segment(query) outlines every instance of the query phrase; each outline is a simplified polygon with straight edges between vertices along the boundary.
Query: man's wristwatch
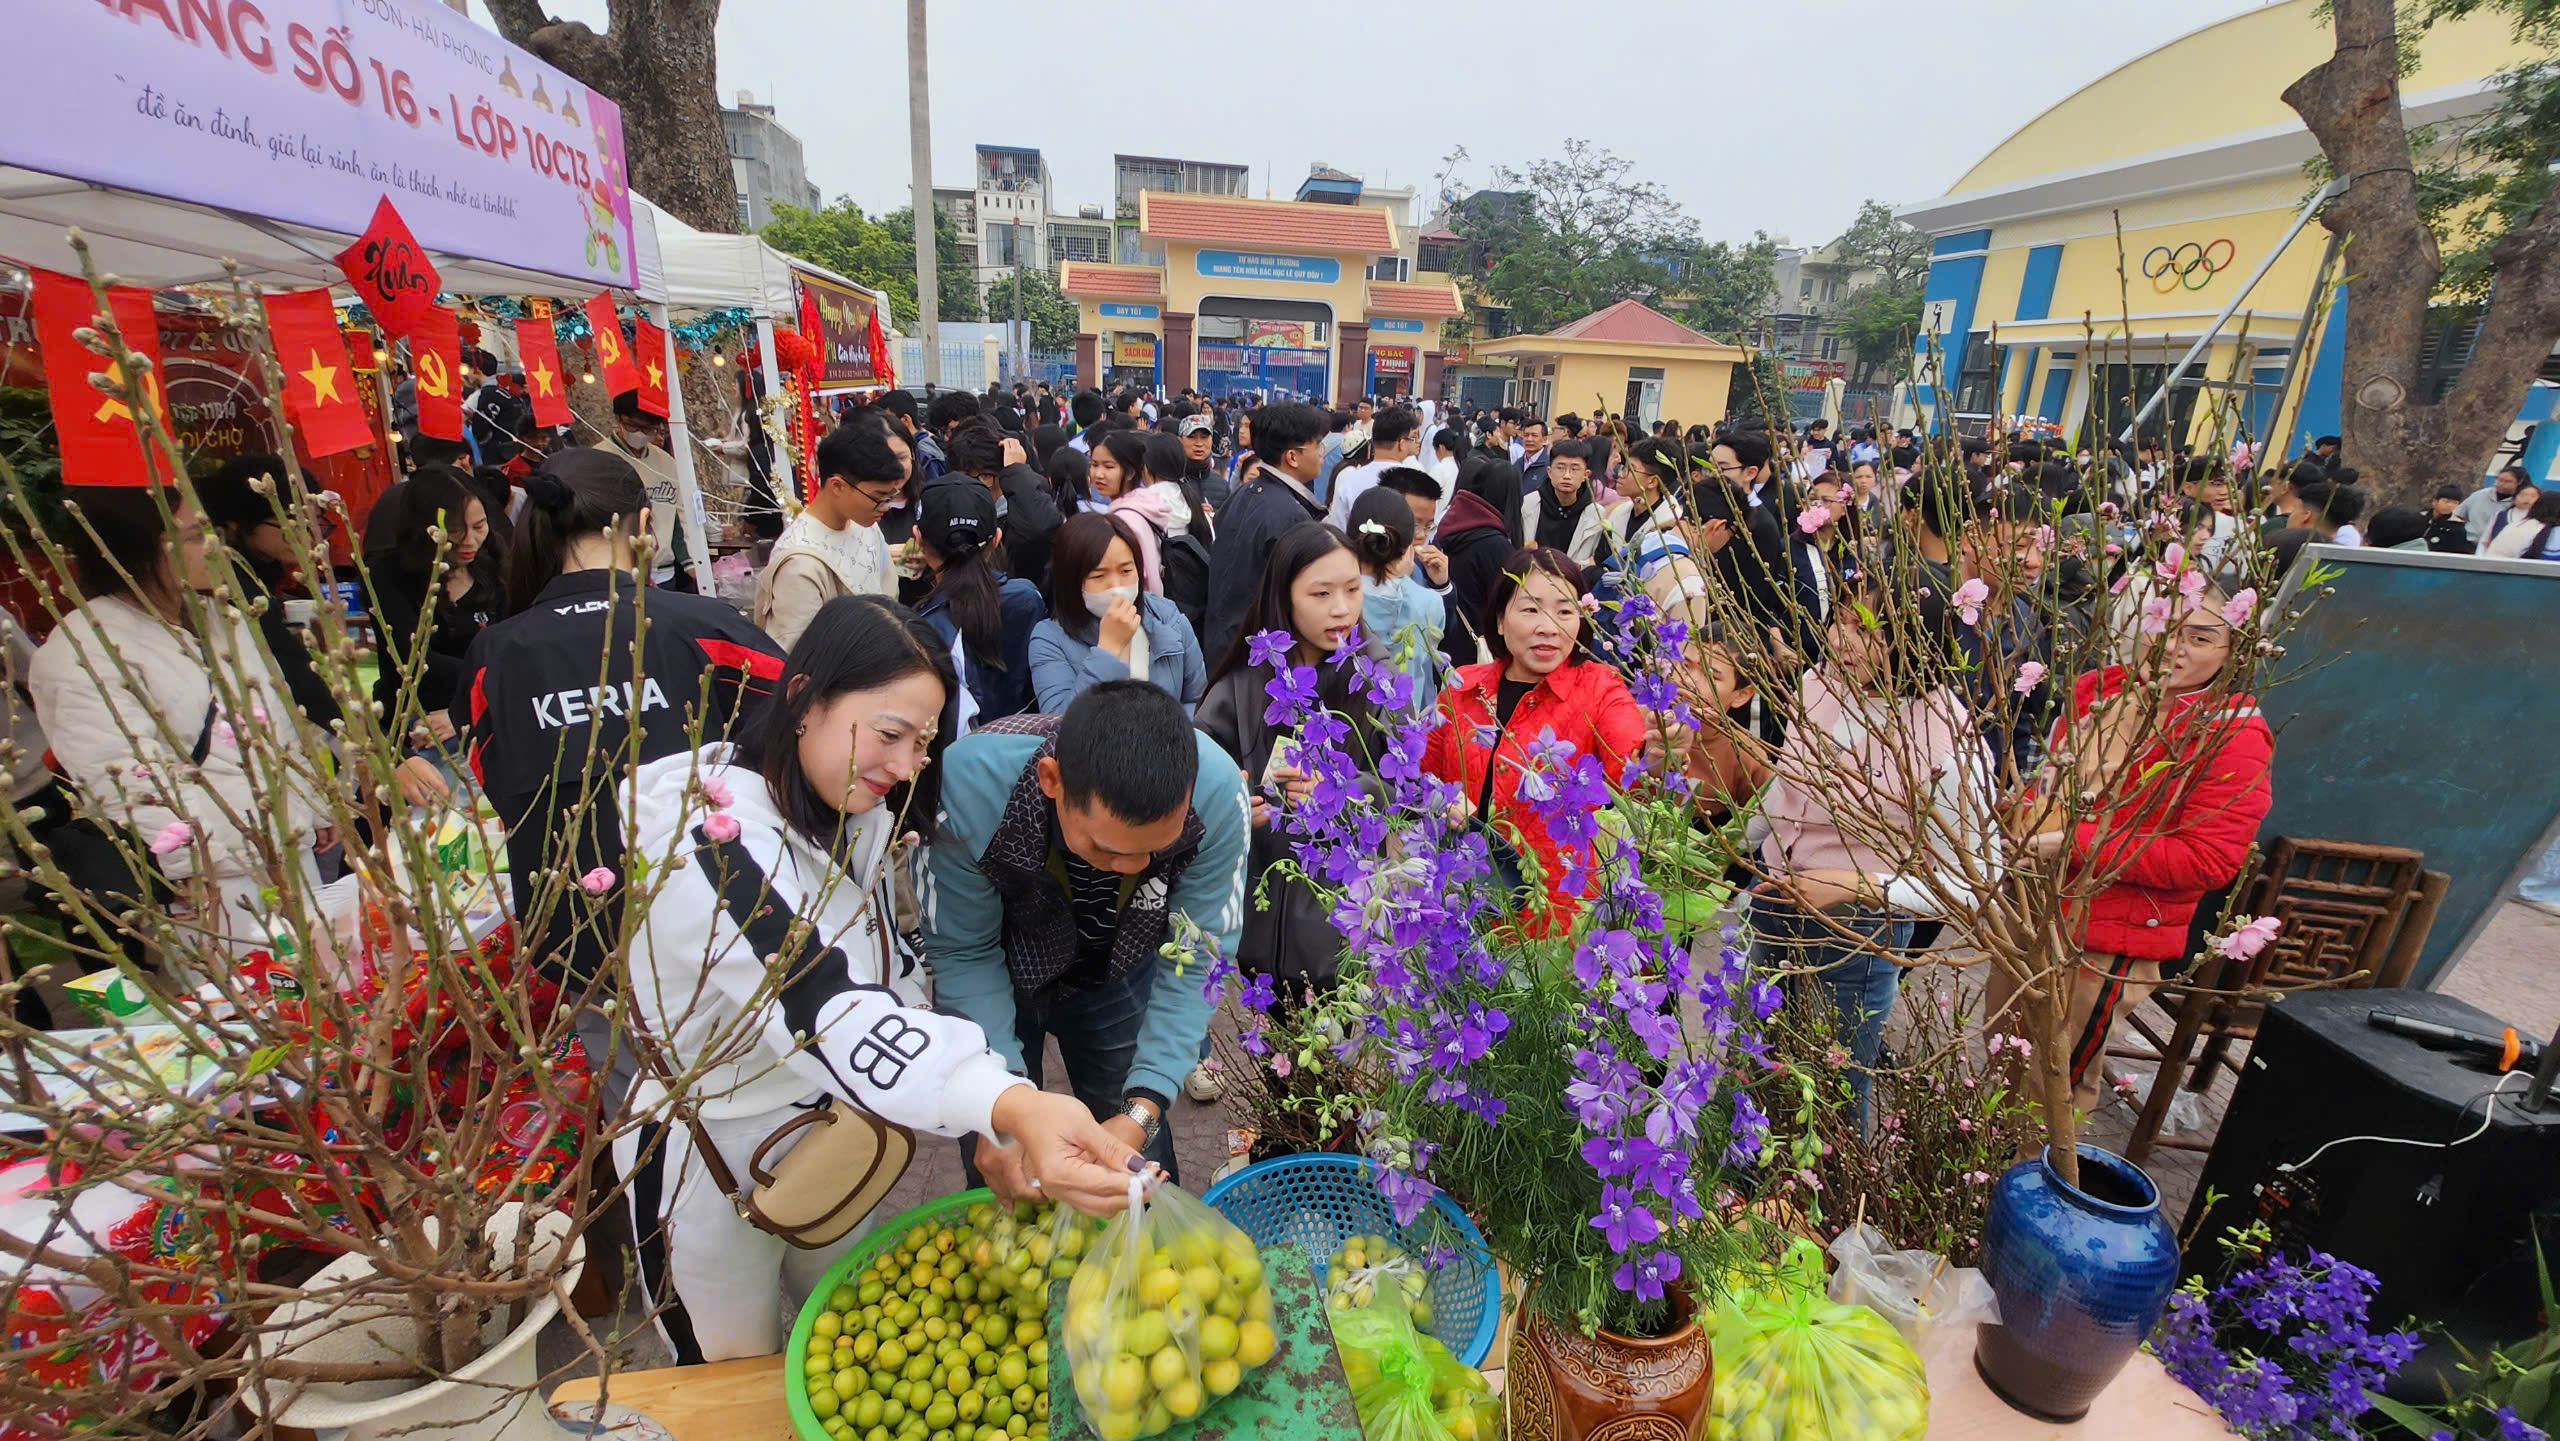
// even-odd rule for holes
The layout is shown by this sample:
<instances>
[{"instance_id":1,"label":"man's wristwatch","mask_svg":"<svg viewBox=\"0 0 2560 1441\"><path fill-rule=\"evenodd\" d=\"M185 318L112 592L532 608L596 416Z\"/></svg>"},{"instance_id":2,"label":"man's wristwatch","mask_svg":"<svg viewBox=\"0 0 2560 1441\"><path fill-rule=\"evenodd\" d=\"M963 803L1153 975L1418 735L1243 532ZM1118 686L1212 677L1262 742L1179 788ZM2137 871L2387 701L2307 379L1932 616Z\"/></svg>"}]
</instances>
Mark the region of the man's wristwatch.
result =
<instances>
[{"instance_id":1,"label":"man's wristwatch","mask_svg":"<svg viewBox=\"0 0 2560 1441\"><path fill-rule=\"evenodd\" d=\"M1162 1114L1147 1101L1133 1097L1126 1104L1120 1115L1135 1122L1142 1131L1141 1149L1151 1146L1159 1135L1163 1122Z\"/></svg>"}]
</instances>

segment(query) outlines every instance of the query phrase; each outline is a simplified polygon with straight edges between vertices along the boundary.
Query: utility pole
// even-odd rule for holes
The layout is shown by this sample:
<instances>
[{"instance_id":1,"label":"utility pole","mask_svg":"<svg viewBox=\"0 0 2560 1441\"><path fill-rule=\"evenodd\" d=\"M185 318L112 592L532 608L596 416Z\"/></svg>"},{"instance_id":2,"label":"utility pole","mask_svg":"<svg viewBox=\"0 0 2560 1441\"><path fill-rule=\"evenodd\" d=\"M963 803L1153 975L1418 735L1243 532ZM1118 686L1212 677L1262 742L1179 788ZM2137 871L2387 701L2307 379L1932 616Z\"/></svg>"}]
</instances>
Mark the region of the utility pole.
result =
<instances>
[{"instance_id":1,"label":"utility pole","mask_svg":"<svg viewBox=\"0 0 2560 1441\"><path fill-rule=\"evenodd\" d=\"M907 0L907 41L910 112L911 176L917 308L923 379L928 385L938 385L942 377L939 344L936 215L932 193L926 0Z\"/></svg>"},{"instance_id":2,"label":"utility pole","mask_svg":"<svg viewBox=\"0 0 2560 1441\"><path fill-rule=\"evenodd\" d=\"M1012 278L1012 318L1018 327L1026 322L1022 299L1022 264L1024 245L1021 236L1023 228L1020 222L1016 221L1015 265ZM1018 333L1022 336L1018 346L1017 377L1027 368L1027 327Z\"/></svg>"}]
</instances>

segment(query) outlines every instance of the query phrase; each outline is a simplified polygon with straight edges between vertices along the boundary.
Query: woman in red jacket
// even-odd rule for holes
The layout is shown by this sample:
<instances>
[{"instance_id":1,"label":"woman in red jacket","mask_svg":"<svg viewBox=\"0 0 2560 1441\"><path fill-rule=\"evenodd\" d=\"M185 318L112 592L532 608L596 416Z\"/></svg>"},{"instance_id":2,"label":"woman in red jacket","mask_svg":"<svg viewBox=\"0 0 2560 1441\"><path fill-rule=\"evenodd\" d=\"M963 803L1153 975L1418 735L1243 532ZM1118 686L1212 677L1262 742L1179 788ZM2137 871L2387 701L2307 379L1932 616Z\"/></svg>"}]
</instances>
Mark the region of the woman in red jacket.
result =
<instances>
[{"instance_id":1,"label":"woman in red jacket","mask_svg":"<svg viewBox=\"0 0 2560 1441\"><path fill-rule=\"evenodd\" d=\"M2078 678L2071 713L2053 727L2045 792L2066 765L2079 771L2077 793L2094 812L2055 825L2050 810L2024 845L2031 855L2064 858L2072 871L2104 878L2104 888L2063 914L2064 942L2079 953L2066 1023L2076 1104L2085 1112L2096 1104L2103 1080L2103 1055L2115 1021L2184 969L2189 928L2201 899L2236 878L2271 804L2272 737L2253 696L2233 690L2225 679L2246 641L2225 614L2247 621L2253 591L2234 601L2208 588L2131 669L2120 664ZM1993 967L1989 1013L2009 1028L2016 982Z\"/></svg>"},{"instance_id":2,"label":"woman in red jacket","mask_svg":"<svg viewBox=\"0 0 2560 1441\"><path fill-rule=\"evenodd\" d=\"M1648 723L1617 672L1594 659L1586 646L1583 573L1571 557L1553 549L1529 548L1512 553L1480 619L1480 634L1495 660L1459 668L1440 698L1440 721L1422 760L1427 772L1458 785L1473 814L1494 835L1497 872L1517 893L1528 889L1520 860L1533 858L1546 897L1522 896L1521 918L1532 935L1553 935L1571 924L1579 899L1565 890L1560 848L1520 789L1524 776L1539 765L1529 748L1550 736L1598 758L1612 787L1645 746Z\"/></svg>"}]
</instances>

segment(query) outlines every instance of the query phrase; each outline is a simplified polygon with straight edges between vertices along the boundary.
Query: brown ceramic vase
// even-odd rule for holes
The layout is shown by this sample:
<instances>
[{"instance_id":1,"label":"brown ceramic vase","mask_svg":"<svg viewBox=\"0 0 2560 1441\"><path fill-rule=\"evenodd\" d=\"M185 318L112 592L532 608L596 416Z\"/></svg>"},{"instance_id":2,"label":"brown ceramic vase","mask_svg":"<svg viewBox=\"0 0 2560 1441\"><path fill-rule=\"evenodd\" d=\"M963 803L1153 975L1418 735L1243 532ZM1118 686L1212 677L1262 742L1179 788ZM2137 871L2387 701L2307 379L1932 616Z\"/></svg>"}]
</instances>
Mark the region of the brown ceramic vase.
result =
<instances>
[{"instance_id":1,"label":"brown ceramic vase","mask_svg":"<svg viewBox=\"0 0 2560 1441\"><path fill-rule=\"evenodd\" d=\"M1708 1332L1696 1322L1688 1297L1674 1293L1674 1328L1662 1338L1631 1338L1604 1331L1590 1337L1549 1325L1524 1303L1516 1318L1504 1382L1511 1441L1694 1441L1712 1401L1713 1366Z\"/></svg>"}]
</instances>

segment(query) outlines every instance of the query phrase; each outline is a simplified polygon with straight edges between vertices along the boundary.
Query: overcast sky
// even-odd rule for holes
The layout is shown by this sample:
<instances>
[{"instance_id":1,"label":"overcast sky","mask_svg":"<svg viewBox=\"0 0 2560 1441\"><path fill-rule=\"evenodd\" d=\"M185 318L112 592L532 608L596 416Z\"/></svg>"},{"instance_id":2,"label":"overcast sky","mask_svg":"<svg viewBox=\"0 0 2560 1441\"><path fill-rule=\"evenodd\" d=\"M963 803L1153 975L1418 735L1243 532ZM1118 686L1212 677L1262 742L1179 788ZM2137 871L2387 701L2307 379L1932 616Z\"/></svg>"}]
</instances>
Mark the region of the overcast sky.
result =
<instances>
[{"instance_id":1,"label":"overcast sky","mask_svg":"<svg viewBox=\"0 0 2560 1441\"><path fill-rule=\"evenodd\" d=\"M1454 177L1461 190L1493 183L1495 169L1558 153L1567 136L1588 139L1634 162L1638 177L1662 183L1712 239L1745 240L1760 229L1806 245L1831 239L1867 196L1901 204L1938 195L1987 151L2060 98L2161 43L2252 7L2258 0L2147 0L2142 6L2026 0L1845 0L1526 3L1522 0L1303 0L1251 5L1153 0L936 0L930 42L935 182L967 185L975 143L1039 147L1051 166L1058 208L1110 203L1115 152L1251 165L1253 193L1289 197L1314 162L1429 195L1453 146L1466 148ZM847 194L873 214L905 204L909 191L903 0L725 0L718 35L723 102L749 88L804 140L810 177L830 200ZM551 14L604 26L606 0L552 0Z\"/></svg>"}]
</instances>

